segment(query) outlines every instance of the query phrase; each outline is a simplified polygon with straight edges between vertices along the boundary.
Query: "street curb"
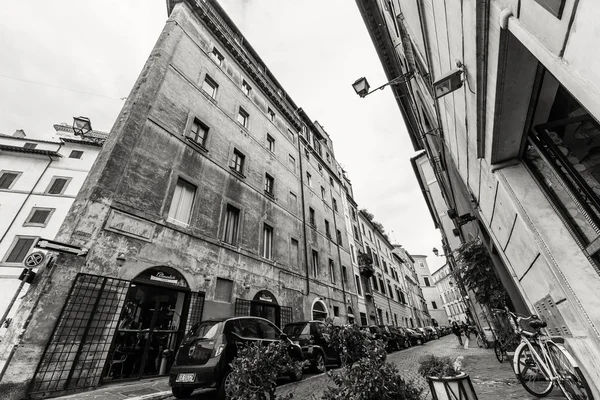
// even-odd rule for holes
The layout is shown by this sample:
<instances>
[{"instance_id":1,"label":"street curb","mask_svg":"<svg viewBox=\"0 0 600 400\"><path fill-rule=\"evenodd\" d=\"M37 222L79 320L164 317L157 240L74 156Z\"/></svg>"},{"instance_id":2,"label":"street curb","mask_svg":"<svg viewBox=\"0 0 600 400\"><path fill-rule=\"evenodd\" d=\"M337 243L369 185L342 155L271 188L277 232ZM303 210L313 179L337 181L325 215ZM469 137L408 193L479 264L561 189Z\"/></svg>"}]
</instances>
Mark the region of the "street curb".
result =
<instances>
[{"instance_id":1,"label":"street curb","mask_svg":"<svg viewBox=\"0 0 600 400\"><path fill-rule=\"evenodd\" d=\"M166 391L155 393L140 396L127 398L127 400L161 400L166 398L172 396L172 392L169 390L170 391Z\"/></svg>"}]
</instances>

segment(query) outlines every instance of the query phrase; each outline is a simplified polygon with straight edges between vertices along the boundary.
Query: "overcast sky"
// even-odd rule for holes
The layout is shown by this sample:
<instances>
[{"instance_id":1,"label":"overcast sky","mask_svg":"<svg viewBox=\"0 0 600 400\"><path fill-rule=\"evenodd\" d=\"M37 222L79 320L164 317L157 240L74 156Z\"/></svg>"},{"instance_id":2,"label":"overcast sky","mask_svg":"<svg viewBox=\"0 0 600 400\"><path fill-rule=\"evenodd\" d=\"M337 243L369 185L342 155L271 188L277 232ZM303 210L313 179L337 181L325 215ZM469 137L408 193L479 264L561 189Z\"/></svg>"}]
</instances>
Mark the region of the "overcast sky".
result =
<instances>
[{"instance_id":1,"label":"overcast sky","mask_svg":"<svg viewBox=\"0 0 600 400\"><path fill-rule=\"evenodd\" d=\"M350 85L358 78L365 75L373 88L387 82L373 45L354 0L220 0L222 5L297 105L303 108L313 120L318 120L332 137L336 157L346 170L353 184L355 199L361 208L367 208L385 227L391 238L414 254L425 254L432 269L440 267L445 259L436 257L430 252L433 247L441 248L440 234L434 227L410 164L410 157L415 155L399 110L389 88L360 99ZM3 7L0 28L0 133L11 134L17 129L24 129L28 136L37 137L53 134L52 124L63 122L72 123L72 116L83 115L90 118L94 129L110 131L125 98L131 89L162 29L167 16L165 0L22 0Z\"/></svg>"}]
</instances>

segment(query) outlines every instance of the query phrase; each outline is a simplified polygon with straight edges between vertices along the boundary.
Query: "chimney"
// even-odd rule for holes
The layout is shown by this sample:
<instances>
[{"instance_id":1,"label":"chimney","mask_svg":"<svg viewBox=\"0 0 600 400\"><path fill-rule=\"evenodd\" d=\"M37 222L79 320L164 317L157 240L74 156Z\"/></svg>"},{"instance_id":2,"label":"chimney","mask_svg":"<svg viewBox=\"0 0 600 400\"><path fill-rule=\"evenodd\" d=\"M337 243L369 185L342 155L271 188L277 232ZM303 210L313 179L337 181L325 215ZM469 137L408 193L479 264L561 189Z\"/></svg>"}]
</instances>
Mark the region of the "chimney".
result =
<instances>
[{"instance_id":1,"label":"chimney","mask_svg":"<svg viewBox=\"0 0 600 400\"><path fill-rule=\"evenodd\" d=\"M21 129L18 129L14 132L13 137L23 138L26 137L25 131Z\"/></svg>"}]
</instances>

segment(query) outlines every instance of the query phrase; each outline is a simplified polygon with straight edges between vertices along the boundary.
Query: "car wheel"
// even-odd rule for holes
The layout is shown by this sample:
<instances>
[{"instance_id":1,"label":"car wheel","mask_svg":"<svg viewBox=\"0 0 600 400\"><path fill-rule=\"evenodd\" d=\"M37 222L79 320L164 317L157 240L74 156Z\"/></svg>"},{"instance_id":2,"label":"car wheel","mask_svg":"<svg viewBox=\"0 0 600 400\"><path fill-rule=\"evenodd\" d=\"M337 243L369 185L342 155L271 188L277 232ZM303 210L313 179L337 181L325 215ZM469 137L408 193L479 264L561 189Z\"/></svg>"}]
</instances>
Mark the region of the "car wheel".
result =
<instances>
[{"instance_id":1,"label":"car wheel","mask_svg":"<svg viewBox=\"0 0 600 400\"><path fill-rule=\"evenodd\" d=\"M423 340L419 339L417 339L417 345L422 345L423 344Z\"/></svg>"},{"instance_id":2,"label":"car wheel","mask_svg":"<svg viewBox=\"0 0 600 400\"><path fill-rule=\"evenodd\" d=\"M313 372L318 373L322 373L326 372L326 368L325 359L322 352L317 352L312 366Z\"/></svg>"},{"instance_id":3,"label":"car wheel","mask_svg":"<svg viewBox=\"0 0 600 400\"><path fill-rule=\"evenodd\" d=\"M219 400L223 400L227 399L227 387L229 384L231 380L231 371L228 371L221 381L217 389L217 399Z\"/></svg>"},{"instance_id":4,"label":"car wheel","mask_svg":"<svg viewBox=\"0 0 600 400\"><path fill-rule=\"evenodd\" d=\"M193 388L179 387L172 387L172 395L178 399L184 399L190 397L194 390Z\"/></svg>"},{"instance_id":5,"label":"car wheel","mask_svg":"<svg viewBox=\"0 0 600 400\"><path fill-rule=\"evenodd\" d=\"M409 348L410 346L410 342L409 340L405 340L404 344L404 348Z\"/></svg>"}]
</instances>

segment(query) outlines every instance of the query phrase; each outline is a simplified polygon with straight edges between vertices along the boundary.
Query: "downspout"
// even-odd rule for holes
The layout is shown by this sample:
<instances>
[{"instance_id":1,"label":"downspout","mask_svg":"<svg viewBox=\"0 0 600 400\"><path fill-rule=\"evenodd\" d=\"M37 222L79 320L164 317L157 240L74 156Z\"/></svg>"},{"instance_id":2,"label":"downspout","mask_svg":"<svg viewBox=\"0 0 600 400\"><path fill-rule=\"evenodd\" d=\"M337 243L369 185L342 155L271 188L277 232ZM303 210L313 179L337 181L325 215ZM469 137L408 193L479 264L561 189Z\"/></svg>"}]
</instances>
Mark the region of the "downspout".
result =
<instances>
[{"instance_id":1,"label":"downspout","mask_svg":"<svg viewBox=\"0 0 600 400\"><path fill-rule=\"evenodd\" d=\"M337 227L335 211L332 206L333 214L333 220L334 228L336 232L336 245L338 256L338 260L340 268L341 274L341 285L342 289L345 310L346 314L348 309L345 289L344 279L341 256L340 245L337 241ZM330 193L331 203L333 207L333 191L330 186Z\"/></svg>"},{"instance_id":2,"label":"downspout","mask_svg":"<svg viewBox=\"0 0 600 400\"><path fill-rule=\"evenodd\" d=\"M302 218L303 236L303 240L305 252L305 264L306 286L306 295L310 294L310 286L309 263L309 258L307 237L306 222L305 204L304 185L304 178L303 170L301 142L300 135L298 135L298 153L299 161L300 183L300 189L302 209Z\"/></svg>"},{"instance_id":3,"label":"downspout","mask_svg":"<svg viewBox=\"0 0 600 400\"><path fill-rule=\"evenodd\" d=\"M488 62L489 21L490 5L490 0L486 0L476 2L476 48L477 70L476 78L477 82L477 133L476 137L477 145L477 159L485 158L485 141L486 119L487 78ZM508 23L508 15L505 22Z\"/></svg>"}]
</instances>

